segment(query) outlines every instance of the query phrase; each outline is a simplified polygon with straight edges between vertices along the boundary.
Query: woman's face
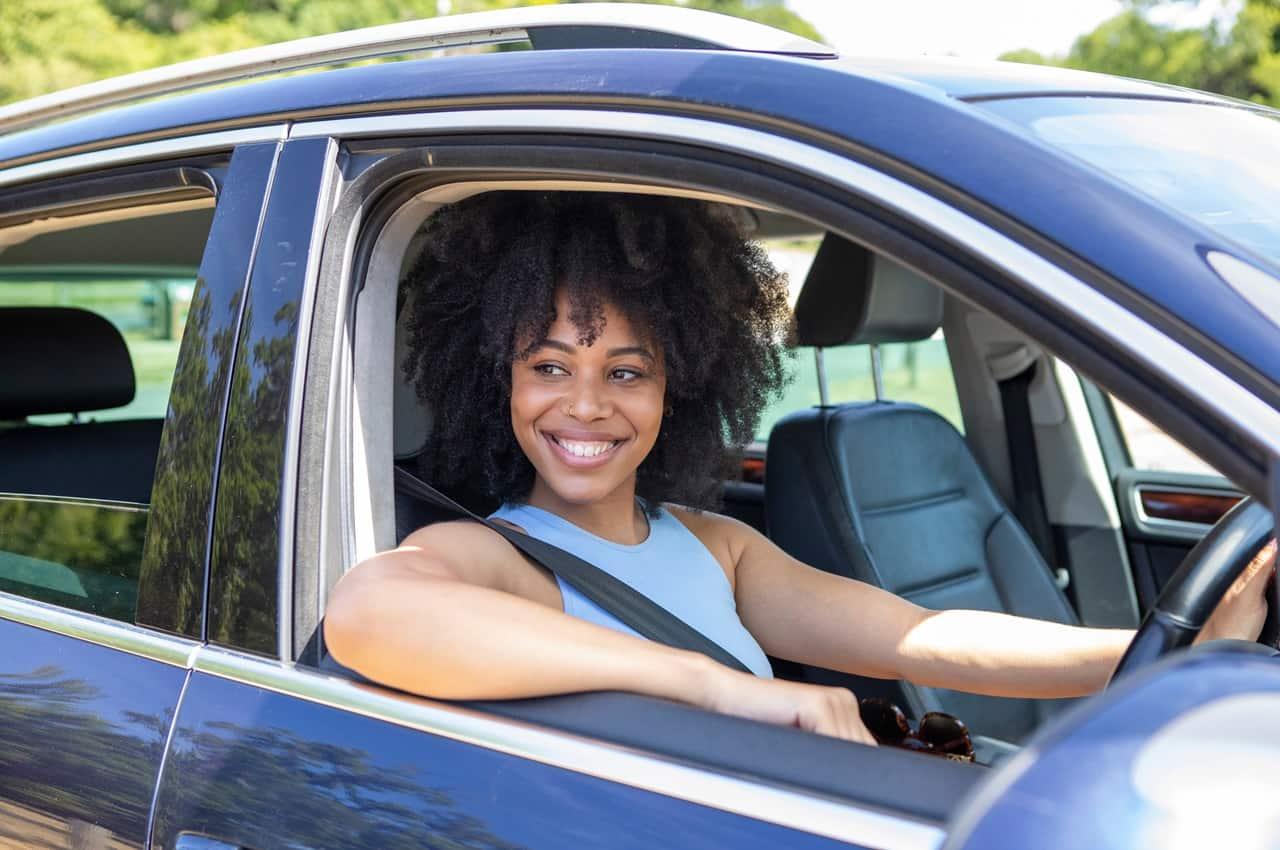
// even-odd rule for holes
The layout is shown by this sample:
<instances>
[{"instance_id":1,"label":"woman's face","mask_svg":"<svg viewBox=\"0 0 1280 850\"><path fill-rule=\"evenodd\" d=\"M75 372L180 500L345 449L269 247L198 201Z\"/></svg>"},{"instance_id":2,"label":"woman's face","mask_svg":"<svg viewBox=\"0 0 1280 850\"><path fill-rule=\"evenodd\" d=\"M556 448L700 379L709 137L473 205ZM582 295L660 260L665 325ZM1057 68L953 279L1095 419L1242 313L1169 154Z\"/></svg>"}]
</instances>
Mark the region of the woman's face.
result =
<instances>
[{"instance_id":1,"label":"woman's face","mask_svg":"<svg viewBox=\"0 0 1280 850\"><path fill-rule=\"evenodd\" d=\"M665 374L660 352L615 309L605 306L603 330L591 345L578 345L579 330L569 320L569 302L562 292L556 298L556 318L545 339L540 341L526 358L512 363L511 419L516 439L538 474L533 496L554 498L580 507L602 501L613 495L630 498L633 493L636 470L655 444L663 417L665 397Z\"/></svg>"}]
</instances>

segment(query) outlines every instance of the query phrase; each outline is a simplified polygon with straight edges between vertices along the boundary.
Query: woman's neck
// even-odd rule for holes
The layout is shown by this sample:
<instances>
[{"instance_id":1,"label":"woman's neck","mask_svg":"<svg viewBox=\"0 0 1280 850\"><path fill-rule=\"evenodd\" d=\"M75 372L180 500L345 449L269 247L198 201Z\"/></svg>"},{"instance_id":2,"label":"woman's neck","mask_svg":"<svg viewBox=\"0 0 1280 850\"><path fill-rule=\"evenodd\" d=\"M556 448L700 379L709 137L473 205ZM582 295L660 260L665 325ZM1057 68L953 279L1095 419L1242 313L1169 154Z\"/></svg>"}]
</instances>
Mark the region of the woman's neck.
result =
<instances>
[{"instance_id":1,"label":"woman's neck","mask_svg":"<svg viewBox=\"0 0 1280 850\"><path fill-rule=\"evenodd\" d=\"M528 504L550 512L601 538L626 545L634 545L643 542L649 534L648 520L636 501L634 478L605 497L589 503L573 503L560 497L538 476L528 499Z\"/></svg>"}]
</instances>

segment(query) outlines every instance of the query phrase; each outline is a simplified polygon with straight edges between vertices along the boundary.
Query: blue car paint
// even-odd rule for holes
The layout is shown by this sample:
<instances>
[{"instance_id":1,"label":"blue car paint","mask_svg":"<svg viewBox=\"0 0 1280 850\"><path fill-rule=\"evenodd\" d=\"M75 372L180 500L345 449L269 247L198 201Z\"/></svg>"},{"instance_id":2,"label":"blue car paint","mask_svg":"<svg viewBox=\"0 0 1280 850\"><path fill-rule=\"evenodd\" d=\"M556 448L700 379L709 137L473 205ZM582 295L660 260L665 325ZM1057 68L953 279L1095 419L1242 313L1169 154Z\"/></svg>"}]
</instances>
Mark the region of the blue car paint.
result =
<instances>
[{"instance_id":1,"label":"blue car paint","mask_svg":"<svg viewBox=\"0 0 1280 850\"><path fill-rule=\"evenodd\" d=\"M89 845L143 848L155 783L168 730L186 675L186 670L0 619L0 740L0 837L21 845L42 846L52 836L68 835Z\"/></svg>"},{"instance_id":2,"label":"blue car paint","mask_svg":"<svg viewBox=\"0 0 1280 850\"><path fill-rule=\"evenodd\" d=\"M873 71L860 72L856 63L700 51L572 50L433 58L274 80L123 109L0 139L0 162L119 137L149 137L173 129L238 125L271 117L286 119L444 106L451 100L544 106L560 97L566 105L632 101L639 107L717 114L730 121L751 122L766 117L848 142L851 155L888 158L882 164L916 180L923 174L929 187L992 214L1001 227L1011 222L1069 252L1148 306L1151 320L1225 355L1225 368L1264 397L1280 401L1280 349L1272 324L1210 269L1200 254L1206 247L1244 253L1206 228L1146 198L1099 171L1046 146L1019 127L951 96L945 85L968 97L1036 93L1187 98L1238 108L1234 102L1141 83L1097 82L1095 75L1080 75L1073 91L1069 73L1035 74L1035 85L1013 86L1007 68L996 64L995 82L985 88L977 84L978 72L924 74L916 63L904 63L895 75L891 63L872 63Z\"/></svg>"},{"instance_id":3,"label":"blue car paint","mask_svg":"<svg viewBox=\"0 0 1280 850\"><path fill-rule=\"evenodd\" d=\"M522 848L608 847L614 850L651 850L656 847L812 850L850 845L569 771L196 672L184 699L158 799L154 846L171 848L182 831L197 832L228 844L263 850L342 850L353 847L401 848L466 847L487 850Z\"/></svg>"},{"instance_id":4,"label":"blue car paint","mask_svg":"<svg viewBox=\"0 0 1280 850\"><path fill-rule=\"evenodd\" d=\"M1154 850L1164 844L1160 834L1171 814L1154 803L1135 783L1136 765L1168 726L1217 702L1244 695L1269 695L1280 699L1280 664L1276 658L1219 651L1176 655L1125 682L1098 699L1087 702L1038 733L1012 763L975 796L972 806L947 840L946 850L1063 850L1086 847L1095 850ZM1243 741L1274 748L1260 730L1223 729L1223 743ZM1221 817L1245 821L1254 815L1243 806L1230 812L1182 811L1177 814L1194 819ZM1275 787L1275 776L1256 776L1258 788ZM1202 771L1203 780L1213 782L1212 774ZM1187 759L1195 758L1194 750L1188 748Z\"/></svg>"}]
</instances>

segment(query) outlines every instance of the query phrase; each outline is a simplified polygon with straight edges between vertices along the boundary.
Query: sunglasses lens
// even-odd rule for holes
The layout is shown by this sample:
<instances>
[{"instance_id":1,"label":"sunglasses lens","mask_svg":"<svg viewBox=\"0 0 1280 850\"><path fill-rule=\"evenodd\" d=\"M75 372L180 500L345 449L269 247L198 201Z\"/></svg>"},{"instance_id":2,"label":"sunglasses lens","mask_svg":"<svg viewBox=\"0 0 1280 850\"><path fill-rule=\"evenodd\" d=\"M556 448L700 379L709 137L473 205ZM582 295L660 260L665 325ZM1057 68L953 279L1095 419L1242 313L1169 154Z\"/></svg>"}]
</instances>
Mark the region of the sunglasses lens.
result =
<instances>
[{"instance_id":1,"label":"sunglasses lens","mask_svg":"<svg viewBox=\"0 0 1280 850\"><path fill-rule=\"evenodd\" d=\"M938 712L930 712L920 719L919 737L940 752L971 756L973 752L971 739L965 724L953 716Z\"/></svg>"},{"instance_id":2,"label":"sunglasses lens","mask_svg":"<svg viewBox=\"0 0 1280 850\"><path fill-rule=\"evenodd\" d=\"M876 740L881 743L898 744L910 735L910 726L901 709L886 700L875 698L865 698L860 701L860 712L863 722Z\"/></svg>"}]
</instances>

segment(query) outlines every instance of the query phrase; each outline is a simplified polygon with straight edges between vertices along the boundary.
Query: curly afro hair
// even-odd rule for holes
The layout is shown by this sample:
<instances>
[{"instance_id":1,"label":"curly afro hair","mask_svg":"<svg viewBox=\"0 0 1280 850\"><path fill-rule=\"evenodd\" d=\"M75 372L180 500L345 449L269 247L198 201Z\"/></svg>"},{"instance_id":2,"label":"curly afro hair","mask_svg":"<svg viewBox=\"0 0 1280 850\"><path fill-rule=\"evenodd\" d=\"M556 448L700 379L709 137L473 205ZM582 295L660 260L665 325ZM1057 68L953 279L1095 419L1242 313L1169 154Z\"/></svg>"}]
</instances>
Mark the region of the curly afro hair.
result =
<instances>
[{"instance_id":1,"label":"curly afro hair","mask_svg":"<svg viewBox=\"0 0 1280 850\"><path fill-rule=\"evenodd\" d=\"M533 343L518 351L521 341L542 341L554 322L556 291L564 290L582 345L591 344L602 329L604 304L612 306L664 353L668 410L657 443L637 471L637 493L651 509L663 501L710 509L718 503L720 484L741 448L753 438L763 406L783 387L790 327L786 280L756 243L745 240L730 208L691 200L642 195L517 191L481 194L441 209L424 224L424 249L401 284L411 352L402 366L433 415L432 435L418 461L422 475L443 489L512 502L528 498L535 470L519 448L510 423L511 363L530 354Z\"/></svg>"}]
</instances>

